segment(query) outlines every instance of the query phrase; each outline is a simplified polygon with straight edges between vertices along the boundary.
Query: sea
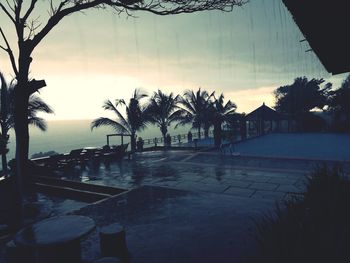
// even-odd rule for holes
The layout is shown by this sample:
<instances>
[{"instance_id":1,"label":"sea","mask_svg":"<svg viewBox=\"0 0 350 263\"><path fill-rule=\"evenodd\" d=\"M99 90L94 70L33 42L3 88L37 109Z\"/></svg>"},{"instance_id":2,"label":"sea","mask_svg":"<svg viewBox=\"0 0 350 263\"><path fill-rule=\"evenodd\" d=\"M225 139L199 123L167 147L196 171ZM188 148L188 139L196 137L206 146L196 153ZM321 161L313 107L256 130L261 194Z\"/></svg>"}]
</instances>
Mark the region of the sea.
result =
<instances>
[{"instance_id":1,"label":"sea","mask_svg":"<svg viewBox=\"0 0 350 263\"><path fill-rule=\"evenodd\" d=\"M101 147L107 144L107 140L106 135L116 133L116 131L109 127L101 127L91 130L90 125L92 120L53 120L47 121L48 127L47 131L43 132L34 127L30 127L30 136L29 157L36 153L54 151L58 153L67 153L74 149L77 149L85 147ZM151 139L157 137L161 137L160 129L155 126L151 125L136 135L145 139ZM9 134L10 135L8 147L9 149L8 158L9 160L15 157L15 134L12 129ZM174 125L169 127L168 132L171 136L181 134L187 134L190 129L190 126L182 126L175 129ZM110 145L117 145L121 143L120 137L110 137ZM128 138L124 138L124 144L130 141Z\"/></svg>"}]
</instances>

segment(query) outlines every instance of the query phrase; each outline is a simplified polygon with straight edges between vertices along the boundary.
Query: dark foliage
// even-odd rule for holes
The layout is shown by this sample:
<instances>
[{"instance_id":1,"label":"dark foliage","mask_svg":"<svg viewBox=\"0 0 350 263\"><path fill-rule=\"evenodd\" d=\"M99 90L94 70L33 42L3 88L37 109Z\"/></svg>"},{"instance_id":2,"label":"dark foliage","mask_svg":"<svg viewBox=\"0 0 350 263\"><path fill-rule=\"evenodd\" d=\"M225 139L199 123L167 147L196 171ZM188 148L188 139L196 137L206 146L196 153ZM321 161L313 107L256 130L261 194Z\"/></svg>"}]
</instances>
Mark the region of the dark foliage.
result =
<instances>
[{"instance_id":1,"label":"dark foliage","mask_svg":"<svg viewBox=\"0 0 350 263\"><path fill-rule=\"evenodd\" d=\"M332 86L329 82L322 87L320 86L324 83L324 79L313 79L309 80L305 77L299 77L295 79L293 84L280 87L276 89L274 93L276 101L275 109L279 112L289 115L297 121L297 127L299 131L310 130L310 127L304 127L305 123L302 119L311 115L307 115L311 110L316 109L323 110L328 102L328 94ZM317 126L321 124L317 122L315 127L311 127L311 130L315 131ZM315 119L311 121L317 121Z\"/></svg>"},{"instance_id":2,"label":"dark foliage","mask_svg":"<svg viewBox=\"0 0 350 263\"><path fill-rule=\"evenodd\" d=\"M333 130L343 132L350 132L350 74L344 81L339 89L330 92L329 105L329 110L333 115Z\"/></svg>"},{"instance_id":3,"label":"dark foliage","mask_svg":"<svg viewBox=\"0 0 350 263\"><path fill-rule=\"evenodd\" d=\"M304 132L314 132L323 131L327 129L327 124L325 120L321 117L314 114L310 112L306 112L308 113L304 113L297 116L296 119L299 124Z\"/></svg>"},{"instance_id":4,"label":"dark foliage","mask_svg":"<svg viewBox=\"0 0 350 263\"><path fill-rule=\"evenodd\" d=\"M271 263L290 262L350 262L350 252L349 248L350 240L350 183L341 170L337 167L330 169L325 166L316 168L308 180L306 193L303 197L299 198L294 197L285 202L283 206L278 205L273 213L265 215L261 221L256 222L256 239L258 243L258 253L250 262L267 262Z\"/></svg>"},{"instance_id":5,"label":"dark foliage","mask_svg":"<svg viewBox=\"0 0 350 263\"><path fill-rule=\"evenodd\" d=\"M292 115L296 115L301 113L305 113L315 108L322 109L327 103L328 93L332 85L328 83L324 88L321 88L321 84L325 83L323 79L313 79L309 80L305 77L300 77L295 79L293 84L280 87L274 92L276 100L276 104L275 109L279 112L286 113Z\"/></svg>"}]
</instances>

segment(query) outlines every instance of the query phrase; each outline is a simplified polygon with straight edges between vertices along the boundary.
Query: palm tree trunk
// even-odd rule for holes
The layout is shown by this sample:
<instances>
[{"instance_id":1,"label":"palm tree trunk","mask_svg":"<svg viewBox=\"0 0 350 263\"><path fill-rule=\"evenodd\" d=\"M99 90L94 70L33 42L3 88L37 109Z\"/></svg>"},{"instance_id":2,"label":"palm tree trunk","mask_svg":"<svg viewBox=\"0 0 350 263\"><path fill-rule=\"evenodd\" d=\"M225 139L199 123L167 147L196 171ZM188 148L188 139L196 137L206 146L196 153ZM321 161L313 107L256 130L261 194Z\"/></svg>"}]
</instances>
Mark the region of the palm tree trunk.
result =
<instances>
[{"instance_id":1,"label":"palm tree trunk","mask_svg":"<svg viewBox=\"0 0 350 263\"><path fill-rule=\"evenodd\" d=\"M221 145L221 139L222 141L221 135L222 137L221 132L221 122L217 122L219 121L215 122L214 127L214 145L217 147Z\"/></svg>"},{"instance_id":2,"label":"palm tree trunk","mask_svg":"<svg viewBox=\"0 0 350 263\"><path fill-rule=\"evenodd\" d=\"M204 130L204 134L205 138L208 138L209 136L209 127L205 127Z\"/></svg>"},{"instance_id":3,"label":"palm tree trunk","mask_svg":"<svg viewBox=\"0 0 350 263\"><path fill-rule=\"evenodd\" d=\"M8 172L7 162L7 158L6 153L2 153L2 170L4 175L6 175Z\"/></svg>"},{"instance_id":4,"label":"palm tree trunk","mask_svg":"<svg viewBox=\"0 0 350 263\"><path fill-rule=\"evenodd\" d=\"M166 146L166 141L167 127L164 125L162 125L161 128L161 134L162 132L164 146Z\"/></svg>"},{"instance_id":5,"label":"palm tree trunk","mask_svg":"<svg viewBox=\"0 0 350 263\"><path fill-rule=\"evenodd\" d=\"M162 133L163 141L163 145L166 146L166 133Z\"/></svg>"},{"instance_id":6,"label":"palm tree trunk","mask_svg":"<svg viewBox=\"0 0 350 263\"><path fill-rule=\"evenodd\" d=\"M7 145L8 137L5 125L3 122L1 125L1 146L2 164L2 170L4 175L6 175L8 173L7 160Z\"/></svg>"},{"instance_id":7,"label":"palm tree trunk","mask_svg":"<svg viewBox=\"0 0 350 263\"><path fill-rule=\"evenodd\" d=\"M135 152L136 148L136 135L137 134L133 133L131 135L131 151L134 152Z\"/></svg>"},{"instance_id":8,"label":"palm tree trunk","mask_svg":"<svg viewBox=\"0 0 350 263\"><path fill-rule=\"evenodd\" d=\"M199 123L198 130L198 139L201 139L201 127Z\"/></svg>"},{"instance_id":9,"label":"palm tree trunk","mask_svg":"<svg viewBox=\"0 0 350 263\"><path fill-rule=\"evenodd\" d=\"M7 156L6 158L7 151L8 133L7 124L6 124L8 117L9 113L8 112L9 109L8 104L8 87L4 84L6 83L2 83L1 95L0 99L1 105L1 141L2 139L1 144L2 164L2 168L3 174L5 174L6 175L8 171L7 166ZM2 81L6 81L2 75L1 76Z\"/></svg>"}]
</instances>

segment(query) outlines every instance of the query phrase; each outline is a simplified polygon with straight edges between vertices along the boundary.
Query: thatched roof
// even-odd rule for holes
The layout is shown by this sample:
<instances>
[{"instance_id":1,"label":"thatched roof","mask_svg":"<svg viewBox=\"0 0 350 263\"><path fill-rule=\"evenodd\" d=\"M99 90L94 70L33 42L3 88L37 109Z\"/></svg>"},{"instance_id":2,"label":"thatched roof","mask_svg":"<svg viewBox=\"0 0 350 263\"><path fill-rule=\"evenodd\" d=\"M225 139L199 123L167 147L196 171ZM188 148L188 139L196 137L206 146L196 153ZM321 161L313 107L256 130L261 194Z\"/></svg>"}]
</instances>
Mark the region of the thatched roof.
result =
<instances>
[{"instance_id":1,"label":"thatched roof","mask_svg":"<svg viewBox=\"0 0 350 263\"><path fill-rule=\"evenodd\" d=\"M349 17L349 10L350 4L349 0L334 0L330 1L310 0L282 0L293 16L296 23L304 35L311 48L316 54L329 73L337 74L350 71L350 38L348 37Z\"/></svg>"},{"instance_id":2,"label":"thatched roof","mask_svg":"<svg viewBox=\"0 0 350 263\"><path fill-rule=\"evenodd\" d=\"M267 106L266 106L264 102L263 105L246 115L245 118L248 121L263 120L270 121L286 119L286 117Z\"/></svg>"}]
</instances>

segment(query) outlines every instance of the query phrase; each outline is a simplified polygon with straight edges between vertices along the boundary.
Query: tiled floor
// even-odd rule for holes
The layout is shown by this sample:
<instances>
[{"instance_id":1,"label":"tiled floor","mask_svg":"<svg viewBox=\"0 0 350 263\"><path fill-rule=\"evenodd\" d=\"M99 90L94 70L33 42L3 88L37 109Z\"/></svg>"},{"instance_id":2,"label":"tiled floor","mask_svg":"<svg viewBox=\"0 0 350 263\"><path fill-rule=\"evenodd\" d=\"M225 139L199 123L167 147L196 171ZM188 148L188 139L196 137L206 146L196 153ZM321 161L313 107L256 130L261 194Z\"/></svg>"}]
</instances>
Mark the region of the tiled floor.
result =
<instances>
[{"instance_id":1,"label":"tiled floor","mask_svg":"<svg viewBox=\"0 0 350 263\"><path fill-rule=\"evenodd\" d=\"M136 154L132 160L127 160L117 163L98 163L97 167L89 165L78 171L72 176L67 175L66 178L84 181L88 183L114 186L126 189L134 189L144 185L159 186L190 191L196 191L252 198L258 198L278 200L282 199L289 193L302 193L305 189L306 177L314 167L315 162L300 160L290 160L271 158L264 158L224 155L217 152L169 151L156 151Z\"/></svg>"},{"instance_id":2,"label":"tiled floor","mask_svg":"<svg viewBox=\"0 0 350 263\"><path fill-rule=\"evenodd\" d=\"M230 165L230 159L236 158L231 156L221 156L217 152L217 154L203 152L199 153L187 154L181 161L178 157L174 162L170 155L161 162L164 167L170 167L175 170L180 170L179 175L175 177L170 174L149 180L146 185L160 186L184 190L206 192L236 196L252 198L258 198L279 200L284 198L289 193L302 193L305 188L305 177L308 173L308 166L304 166L304 170L295 170L276 168L271 167L271 160L266 160L270 167L264 167L261 160L258 167L249 167L237 166L234 161ZM216 158L220 156L220 161L216 164L212 163L213 156Z\"/></svg>"},{"instance_id":3,"label":"tiled floor","mask_svg":"<svg viewBox=\"0 0 350 263\"><path fill-rule=\"evenodd\" d=\"M131 262L138 263L151 262L158 263L165 262L174 263L185 262L190 263L237 262L247 262L250 256L254 254L255 240L254 241L255 226L253 218L257 220L276 203L272 200L251 198L245 198L233 195L235 192L241 194L245 193L249 196L256 190L240 188L229 188L230 195L205 192L176 190L168 188L144 186L130 191L122 195L111 198L97 204L85 207L75 213L93 218L98 226L102 226L117 222L125 227L128 249L131 256ZM98 231L94 231L82 245L85 262L91 262L100 256L99 238ZM207 189L211 190L221 187L219 185Z\"/></svg>"}]
</instances>

